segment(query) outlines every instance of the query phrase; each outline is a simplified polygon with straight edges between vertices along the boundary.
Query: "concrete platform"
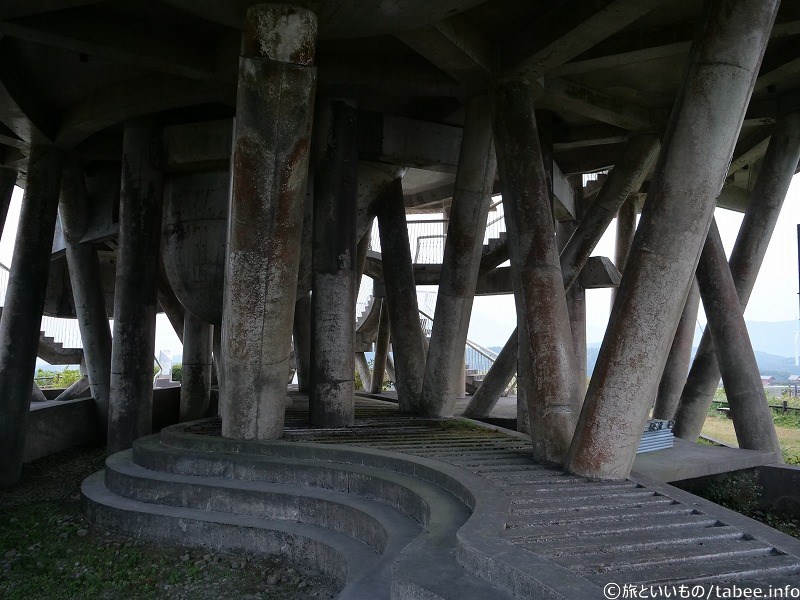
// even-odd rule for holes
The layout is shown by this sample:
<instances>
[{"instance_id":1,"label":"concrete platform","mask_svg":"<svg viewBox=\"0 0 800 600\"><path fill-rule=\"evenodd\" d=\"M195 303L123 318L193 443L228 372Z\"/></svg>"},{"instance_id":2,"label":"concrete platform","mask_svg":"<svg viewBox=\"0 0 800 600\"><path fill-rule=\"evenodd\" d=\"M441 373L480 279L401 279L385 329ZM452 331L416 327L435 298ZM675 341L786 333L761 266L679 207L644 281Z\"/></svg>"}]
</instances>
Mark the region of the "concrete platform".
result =
<instances>
[{"instance_id":1,"label":"concrete platform","mask_svg":"<svg viewBox=\"0 0 800 600\"><path fill-rule=\"evenodd\" d=\"M137 535L188 544L284 553L329 573L339 573L342 598L383 598L443 600L522 598L600 599L605 582L640 584L696 584L791 579L800 575L800 541L698 497L638 473L623 482L596 481L567 474L532 459L528 441L521 435L462 421L403 417L392 402L357 397L355 426L323 430L308 427L306 397L292 393L284 440L268 442L223 439L218 418L174 426L136 442L133 450L109 457L105 473L91 476L83 485L87 513L96 522Z\"/></svg>"}]
</instances>

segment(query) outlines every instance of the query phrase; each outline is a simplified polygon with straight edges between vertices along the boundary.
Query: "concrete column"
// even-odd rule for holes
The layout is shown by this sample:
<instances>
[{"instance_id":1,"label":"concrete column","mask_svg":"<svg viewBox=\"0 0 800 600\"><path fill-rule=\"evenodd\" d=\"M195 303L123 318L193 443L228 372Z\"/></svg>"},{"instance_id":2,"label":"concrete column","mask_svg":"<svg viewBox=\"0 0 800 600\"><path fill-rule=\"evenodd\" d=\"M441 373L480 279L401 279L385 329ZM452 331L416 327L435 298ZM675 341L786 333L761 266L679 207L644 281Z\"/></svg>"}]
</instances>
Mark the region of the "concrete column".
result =
<instances>
[{"instance_id":1,"label":"concrete column","mask_svg":"<svg viewBox=\"0 0 800 600\"><path fill-rule=\"evenodd\" d=\"M377 214L382 251L383 272L391 331L392 346L396 373L394 380L397 391L400 410L404 412L416 412L419 406L426 361L425 341L421 328L414 278L401 180L397 178L385 191L383 201Z\"/></svg>"},{"instance_id":2,"label":"concrete column","mask_svg":"<svg viewBox=\"0 0 800 600\"><path fill-rule=\"evenodd\" d=\"M295 351L296 367L298 379L298 389L301 393L310 391L311 365L311 298L308 291L298 295L296 300L293 324L293 336Z\"/></svg>"},{"instance_id":3,"label":"concrete column","mask_svg":"<svg viewBox=\"0 0 800 600\"><path fill-rule=\"evenodd\" d=\"M169 281L164 264L163 257L159 257L159 270L157 290L157 296L160 308L166 315L178 338L183 342L183 329L186 311L180 301L177 297Z\"/></svg>"},{"instance_id":4,"label":"concrete column","mask_svg":"<svg viewBox=\"0 0 800 600\"><path fill-rule=\"evenodd\" d=\"M662 149L608 327L568 457L567 469L577 474L605 479L624 479L629 475L650 406L655 394L683 308L715 206L715 199L722 187L779 3L775 0L755 3L745 0L712 0L708 5L685 72L683 84L671 114Z\"/></svg>"},{"instance_id":5,"label":"concrete column","mask_svg":"<svg viewBox=\"0 0 800 600\"><path fill-rule=\"evenodd\" d=\"M455 402L463 385L461 374L464 367L464 350L479 270L488 213L496 168L496 161L492 136L491 114L488 97L476 97L469 101L465 123L443 257L440 280L427 358L423 387L420 399L420 412L421 416L440 417L452 416Z\"/></svg>"},{"instance_id":6,"label":"concrete column","mask_svg":"<svg viewBox=\"0 0 800 600\"><path fill-rule=\"evenodd\" d=\"M575 355L575 371L578 388L581 398L585 394L587 378L587 344L586 321L586 292L580 283L576 280L566 292L567 306ZM577 221L557 222L557 238L561 251L577 227Z\"/></svg>"},{"instance_id":7,"label":"concrete column","mask_svg":"<svg viewBox=\"0 0 800 600\"><path fill-rule=\"evenodd\" d=\"M46 292L49 265L57 211L63 157L57 149L33 145L31 149L27 172L27 183L23 198L10 274L0 324L0 489L16 484L20 477L24 442L25 424L30 406L32 385L38 348L40 327Z\"/></svg>"},{"instance_id":8,"label":"concrete column","mask_svg":"<svg viewBox=\"0 0 800 600\"><path fill-rule=\"evenodd\" d=\"M386 365L386 373L390 380L392 384L396 385L396 375L394 365L394 361L392 355L388 355Z\"/></svg>"},{"instance_id":9,"label":"concrete column","mask_svg":"<svg viewBox=\"0 0 800 600\"><path fill-rule=\"evenodd\" d=\"M126 123L123 140L122 181L115 294L107 451L109 455L131 447L134 440L151 432L156 316L158 305L157 295L160 249L163 185L163 175L160 169L162 146L161 134L152 122L143 120Z\"/></svg>"},{"instance_id":10,"label":"concrete column","mask_svg":"<svg viewBox=\"0 0 800 600\"><path fill-rule=\"evenodd\" d=\"M316 71L313 65L317 23L312 12L288 5L259 4L250 7L245 18L239 72L231 170L232 181L228 228L221 347L223 382L220 406L223 437L241 439L274 439L282 436L290 355L290 346L303 220L303 206L311 132Z\"/></svg>"},{"instance_id":11,"label":"concrete column","mask_svg":"<svg viewBox=\"0 0 800 600\"><path fill-rule=\"evenodd\" d=\"M652 134L642 134L631 139L619 163L614 166L595 200L589 205L560 254L560 261L565 290L571 290L587 260L629 194L638 191L641 181L660 148L658 137ZM509 371L509 365L516 364L517 354L517 332L516 328L502 348L509 358L501 364L495 363L488 373L481 386L498 394L506 389L511 381L515 371ZM495 405L500 396L486 397L482 392L481 403L484 408Z\"/></svg>"},{"instance_id":12,"label":"concrete column","mask_svg":"<svg viewBox=\"0 0 800 600\"><path fill-rule=\"evenodd\" d=\"M357 246L356 255L356 271L357 275L356 288L356 294L358 294L360 287L366 264L367 254L370 246L372 234L372 226L371 222L366 231L359 241Z\"/></svg>"},{"instance_id":13,"label":"concrete column","mask_svg":"<svg viewBox=\"0 0 800 600\"><path fill-rule=\"evenodd\" d=\"M673 419L686 381L690 363L695 329L700 297L700 293L695 280L693 281L678 325L661 379L653 411L653 418L664 419Z\"/></svg>"},{"instance_id":14,"label":"concrete column","mask_svg":"<svg viewBox=\"0 0 800 600\"><path fill-rule=\"evenodd\" d=\"M620 273L623 273L625 268L632 244L636 229L637 210L635 196L629 196L619 209L617 214L616 227L615 250L615 265ZM612 288L611 293L611 304L612 310L616 295L616 289Z\"/></svg>"},{"instance_id":15,"label":"concrete column","mask_svg":"<svg viewBox=\"0 0 800 600\"><path fill-rule=\"evenodd\" d=\"M781 460L781 450L746 326L737 293L715 221L712 222L697 269L697 281L711 332L715 342L717 356L738 442L742 448L774 453Z\"/></svg>"},{"instance_id":16,"label":"concrete column","mask_svg":"<svg viewBox=\"0 0 800 600\"><path fill-rule=\"evenodd\" d=\"M315 138L319 145L315 156L312 303L312 344L311 349L312 386L310 401L310 421L314 427L340 427L350 425L354 422L354 372L355 314L357 269L356 216L357 152L357 111L352 103L341 100L332 100L317 108Z\"/></svg>"},{"instance_id":17,"label":"concrete column","mask_svg":"<svg viewBox=\"0 0 800 600\"><path fill-rule=\"evenodd\" d=\"M369 391L371 387L371 375L367 360L364 352L357 352L355 355L355 366L358 371L361 381L363 390Z\"/></svg>"},{"instance_id":18,"label":"concrete column","mask_svg":"<svg viewBox=\"0 0 800 600\"><path fill-rule=\"evenodd\" d=\"M98 430L103 437L107 434L110 396L112 338L101 280L99 263L96 249L89 243L79 243L87 229L89 216L83 172L74 164L62 178L59 212L66 244L65 249L78 325L80 330L87 375L97 410L98 420Z\"/></svg>"},{"instance_id":19,"label":"concrete column","mask_svg":"<svg viewBox=\"0 0 800 600\"><path fill-rule=\"evenodd\" d=\"M0 235L2 235L6 219L17 178L17 171L0 167Z\"/></svg>"},{"instance_id":20,"label":"concrete column","mask_svg":"<svg viewBox=\"0 0 800 600\"><path fill-rule=\"evenodd\" d=\"M496 374L490 378L486 376L463 413L467 417L476 418L488 416L500 397L507 388L517 370L517 343L505 345L497 357L489 372ZM516 341L516 334L513 339Z\"/></svg>"},{"instance_id":21,"label":"concrete column","mask_svg":"<svg viewBox=\"0 0 800 600\"><path fill-rule=\"evenodd\" d=\"M576 378L575 355L552 217L552 212L533 110L532 90L529 82L522 78L505 78L494 83L492 90L497 157L503 191L510 257L519 330L518 343L518 387L528 407L534 454L537 459L561 463L571 440L581 401Z\"/></svg>"},{"instance_id":22,"label":"concrete column","mask_svg":"<svg viewBox=\"0 0 800 600\"><path fill-rule=\"evenodd\" d=\"M180 422L191 421L209 416L212 358L213 326L208 324L186 311L183 340L182 369L182 375L180 395Z\"/></svg>"},{"instance_id":23,"label":"concrete column","mask_svg":"<svg viewBox=\"0 0 800 600\"><path fill-rule=\"evenodd\" d=\"M388 308L386 301L382 298L381 304L377 338L375 346L375 351L373 369L370 385L370 393L382 393L388 355L390 336L390 328Z\"/></svg>"},{"instance_id":24,"label":"concrete column","mask_svg":"<svg viewBox=\"0 0 800 600\"><path fill-rule=\"evenodd\" d=\"M794 111L780 115L777 122L759 173L729 261L730 268L739 297L742 311L746 308L778 217L800 157L800 113ZM699 436L720 377L720 372L710 331L705 330L684 388L676 414L675 435L693 441Z\"/></svg>"}]
</instances>

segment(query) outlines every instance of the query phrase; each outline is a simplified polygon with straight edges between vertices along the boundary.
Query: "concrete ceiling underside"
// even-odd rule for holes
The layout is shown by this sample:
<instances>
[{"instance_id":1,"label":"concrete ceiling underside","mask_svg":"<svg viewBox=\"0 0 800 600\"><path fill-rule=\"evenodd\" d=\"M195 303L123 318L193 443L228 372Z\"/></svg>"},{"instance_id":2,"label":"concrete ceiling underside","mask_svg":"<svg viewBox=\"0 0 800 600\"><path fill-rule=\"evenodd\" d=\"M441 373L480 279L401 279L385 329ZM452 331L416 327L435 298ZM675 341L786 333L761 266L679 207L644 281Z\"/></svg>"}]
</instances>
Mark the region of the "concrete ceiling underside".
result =
<instances>
[{"instance_id":1,"label":"concrete ceiling underside","mask_svg":"<svg viewBox=\"0 0 800 600\"><path fill-rule=\"evenodd\" d=\"M354 96L362 110L384 115L386 127L406 127L420 134L420 145L430 144L411 159L401 153L384 153L366 158L414 168L406 192L418 203L422 197L440 203L453 180L452 157L459 142L466 98L482 93L493 76L520 73L536 83L542 93L536 104L553 145L555 161L563 175L601 170L613 166L630 135L643 131L661 132L666 124L704 3L695 0L399 0L377 3L367 0L303 0L321 19L317 51L318 93ZM119 161L123 122L136 117L158 114L166 127L230 119L234 113L241 19L251 0L2 0L0 14L0 163L24 172L28 149L31 143L55 144L88 163ZM800 86L800 2L782 3L734 157L727 187L748 191L769 139L781 94ZM747 195L733 191L723 201L740 210ZM419 164L421 155L431 164Z\"/></svg>"}]
</instances>

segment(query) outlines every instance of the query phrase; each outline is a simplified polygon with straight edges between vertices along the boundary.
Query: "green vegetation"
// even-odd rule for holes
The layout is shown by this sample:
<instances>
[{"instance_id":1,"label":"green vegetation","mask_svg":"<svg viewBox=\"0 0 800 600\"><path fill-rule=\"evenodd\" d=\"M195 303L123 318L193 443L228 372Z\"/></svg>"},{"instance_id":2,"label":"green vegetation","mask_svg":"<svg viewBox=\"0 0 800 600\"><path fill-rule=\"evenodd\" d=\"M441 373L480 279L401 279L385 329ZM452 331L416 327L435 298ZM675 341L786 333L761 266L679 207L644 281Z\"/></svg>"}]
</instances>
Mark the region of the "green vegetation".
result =
<instances>
[{"instance_id":1,"label":"green vegetation","mask_svg":"<svg viewBox=\"0 0 800 600\"><path fill-rule=\"evenodd\" d=\"M178 381L178 382L182 381L182 363L172 364L171 377L172 381Z\"/></svg>"},{"instance_id":2,"label":"green vegetation","mask_svg":"<svg viewBox=\"0 0 800 600\"><path fill-rule=\"evenodd\" d=\"M749 473L732 473L717 481L711 483L701 495L709 500L754 519L794 537L800 538L800 519L795 518L758 507L764 490L758 485L756 475Z\"/></svg>"},{"instance_id":3,"label":"green vegetation","mask_svg":"<svg viewBox=\"0 0 800 600\"><path fill-rule=\"evenodd\" d=\"M367 390L367 387L365 386L357 369L356 368L355 375L355 390ZM388 374L385 374L382 389L383 392L390 390L392 386L391 382L388 377ZM371 372L374 370L374 360L369 360L368 365Z\"/></svg>"},{"instance_id":4,"label":"green vegetation","mask_svg":"<svg viewBox=\"0 0 800 600\"><path fill-rule=\"evenodd\" d=\"M42 389L61 389L66 388L81 378L81 372L77 369L65 369L61 371L56 371L44 370L38 369L34 378L34 382Z\"/></svg>"}]
</instances>

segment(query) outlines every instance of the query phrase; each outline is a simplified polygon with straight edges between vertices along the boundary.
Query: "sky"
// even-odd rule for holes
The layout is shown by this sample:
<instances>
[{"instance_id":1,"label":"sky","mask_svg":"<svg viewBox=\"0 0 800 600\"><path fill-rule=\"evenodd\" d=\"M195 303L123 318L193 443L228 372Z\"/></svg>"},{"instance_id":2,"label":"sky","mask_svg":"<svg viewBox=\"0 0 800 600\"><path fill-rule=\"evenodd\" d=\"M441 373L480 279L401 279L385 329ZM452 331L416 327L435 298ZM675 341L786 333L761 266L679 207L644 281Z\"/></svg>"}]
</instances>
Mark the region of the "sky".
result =
<instances>
[{"instance_id":1,"label":"sky","mask_svg":"<svg viewBox=\"0 0 800 600\"><path fill-rule=\"evenodd\" d=\"M798 254L797 225L800 221L800 175L794 177L745 314L747 321L789 321L798 319ZM517 324L513 295L477 297L474 303L468 338L484 346L502 346ZM587 340L590 344L601 342L608 319L610 307L610 290L587 290ZM21 188L16 188L9 210L5 229L0 240L0 262L9 267L11 263L22 194ZM743 214L717 208L716 218L727 254L731 252ZM170 350L176 358L180 356L181 344L165 315L160 314L157 319L156 350ZM614 254L615 223L612 224L592 254L612 258ZM697 327L706 325L701 306Z\"/></svg>"}]
</instances>

